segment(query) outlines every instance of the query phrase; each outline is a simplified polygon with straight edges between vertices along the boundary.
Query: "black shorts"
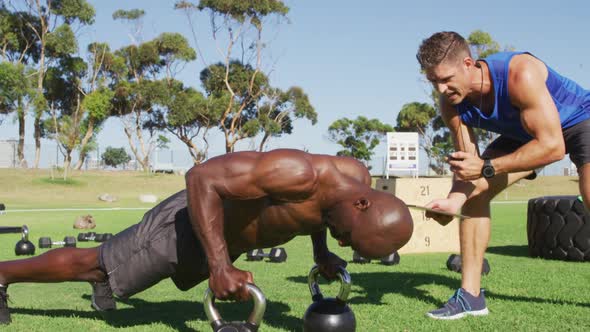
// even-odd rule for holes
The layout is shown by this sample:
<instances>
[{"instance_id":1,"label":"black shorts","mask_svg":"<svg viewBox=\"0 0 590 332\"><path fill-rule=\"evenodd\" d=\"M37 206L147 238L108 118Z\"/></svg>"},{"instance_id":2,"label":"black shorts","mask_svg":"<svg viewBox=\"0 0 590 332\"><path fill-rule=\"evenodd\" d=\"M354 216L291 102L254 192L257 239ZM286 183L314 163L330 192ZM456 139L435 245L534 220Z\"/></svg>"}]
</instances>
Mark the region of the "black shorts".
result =
<instances>
[{"instance_id":1,"label":"black shorts","mask_svg":"<svg viewBox=\"0 0 590 332\"><path fill-rule=\"evenodd\" d=\"M188 290L207 278L209 274L207 260L203 250L192 229L187 209L186 189L166 199L145 214L141 222L119 233L100 246L100 266L107 274L110 285L115 295L122 298L126 298L144 290L156 284L166 278L171 277L177 287L182 290Z\"/></svg>"},{"instance_id":2,"label":"black shorts","mask_svg":"<svg viewBox=\"0 0 590 332\"><path fill-rule=\"evenodd\" d=\"M571 127L563 129L563 135L566 147L566 153L568 153L571 161L575 164L578 169L583 165L590 162L590 119L581 122ZM489 145L486 150L502 151L510 154L526 143L510 138L504 136L500 136Z\"/></svg>"}]
</instances>

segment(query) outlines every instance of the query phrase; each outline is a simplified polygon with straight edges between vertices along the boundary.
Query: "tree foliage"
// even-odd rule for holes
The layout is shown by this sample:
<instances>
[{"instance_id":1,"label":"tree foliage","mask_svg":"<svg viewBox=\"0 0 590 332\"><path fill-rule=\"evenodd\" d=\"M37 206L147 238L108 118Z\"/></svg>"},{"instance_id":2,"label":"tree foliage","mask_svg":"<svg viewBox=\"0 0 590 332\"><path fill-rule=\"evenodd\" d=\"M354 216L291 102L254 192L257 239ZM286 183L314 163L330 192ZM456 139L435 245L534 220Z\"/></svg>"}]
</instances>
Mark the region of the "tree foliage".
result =
<instances>
[{"instance_id":1,"label":"tree foliage","mask_svg":"<svg viewBox=\"0 0 590 332\"><path fill-rule=\"evenodd\" d=\"M214 15L230 18L240 23L243 23L249 20L251 24L260 29L262 28L262 22L263 18L273 14L281 16L286 16L290 9L281 1L277 0L252 0L248 1L234 0L200 0L197 8L200 10L208 10ZM182 5L177 4L177 7Z\"/></svg>"},{"instance_id":2,"label":"tree foliage","mask_svg":"<svg viewBox=\"0 0 590 332\"><path fill-rule=\"evenodd\" d=\"M12 113L16 113L16 117L18 121L19 141L17 148L17 157L21 166L24 162L25 119L25 117L30 105L35 97L35 91L33 87L32 75L23 63L0 62L0 115L4 115Z\"/></svg>"},{"instance_id":3,"label":"tree foliage","mask_svg":"<svg viewBox=\"0 0 590 332\"><path fill-rule=\"evenodd\" d=\"M23 63L31 65L35 64L39 60L40 54L40 49L35 31L40 30L40 21L33 15L23 11L11 11L4 7L0 6L0 53L3 59L15 63Z\"/></svg>"},{"instance_id":4,"label":"tree foliage","mask_svg":"<svg viewBox=\"0 0 590 332\"><path fill-rule=\"evenodd\" d=\"M392 126L383 123L377 119L369 119L363 116L359 116L355 119L342 118L332 123L328 130L330 140L331 140L344 148L336 153L340 156L349 156L368 164L372 157L374 148L378 145L387 133L395 130Z\"/></svg>"},{"instance_id":5,"label":"tree foliage","mask_svg":"<svg viewBox=\"0 0 590 332\"><path fill-rule=\"evenodd\" d=\"M310 102L307 94L299 87L292 87L285 91L274 88L269 88L265 96L265 101L258 108L258 115L257 115L259 126L263 134L259 147L259 151L263 151L265 145L270 137L279 137L284 134L291 134L293 130L293 122L297 119L306 119L310 121L312 125L316 124L318 115L314 108Z\"/></svg>"},{"instance_id":6,"label":"tree foliage","mask_svg":"<svg viewBox=\"0 0 590 332\"><path fill-rule=\"evenodd\" d=\"M72 25L91 25L94 21L95 11L93 6L86 0L33 0L12 2L9 11L4 5L0 9L0 29L8 33L8 38L4 39L0 36L3 57L8 58L14 61L25 62L36 69L36 95L33 103L34 107L34 122L35 158L34 167L38 167L40 157L41 139L44 130L42 126L43 120L49 110L50 103L45 99L45 79L49 68L55 68L61 65L74 65L68 60L75 60L73 54L77 52L77 40ZM54 96L59 92L53 91ZM64 72L72 68L61 70Z\"/></svg>"},{"instance_id":7,"label":"tree foliage","mask_svg":"<svg viewBox=\"0 0 590 332\"><path fill-rule=\"evenodd\" d=\"M136 20L141 18L145 15L145 11L141 9L124 10L120 9L119 9L112 14L112 18L115 20L119 19L128 20Z\"/></svg>"},{"instance_id":8,"label":"tree foliage","mask_svg":"<svg viewBox=\"0 0 590 332\"><path fill-rule=\"evenodd\" d=\"M121 165L130 162L131 158L127 153L124 148L114 148L109 146L101 156L102 162L107 166L113 167L115 168Z\"/></svg>"},{"instance_id":9,"label":"tree foliage","mask_svg":"<svg viewBox=\"0 0 590 332\"><path fill-rule=\"evenodd\" d=\"M133 44L124 47L114 52L114 66L109 75L113 80L112 88L114 89L113 108L113 114L119 117L123 122L132 153L145 170L149 169L150 155L157 143L157 132L168 128L166 111L174 99L168 94L173 93L176 97L179 87L174 78L177 72L176 68L196 59L196 53L183 36L177 33L163 33L152 40L137 45ZM148 137L144 136L143 130L148 132Z\"/></svg>"}]
</instances>

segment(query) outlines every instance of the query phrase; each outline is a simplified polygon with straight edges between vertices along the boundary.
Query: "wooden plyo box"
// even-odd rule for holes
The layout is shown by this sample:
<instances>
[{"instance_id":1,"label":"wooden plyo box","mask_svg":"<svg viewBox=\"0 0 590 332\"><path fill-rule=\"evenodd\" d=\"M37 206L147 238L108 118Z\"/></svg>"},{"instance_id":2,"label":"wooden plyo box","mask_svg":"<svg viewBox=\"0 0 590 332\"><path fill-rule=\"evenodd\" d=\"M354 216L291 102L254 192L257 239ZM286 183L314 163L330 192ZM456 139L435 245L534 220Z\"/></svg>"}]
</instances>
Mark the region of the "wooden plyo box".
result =
<instances>
[{"instance_id":1,"label":"wooden plyo box","mask_svg":"<svg viewBox=\"0 0 590 332\"><path fill-rule=\"evenodd\" d=\"M445 226L442 226L432 219L425 217L425 211L414 209L410 209L414 224L413 234L409 242L399 250L399 253L423 253L446 252L460 252L459 231L459 220L456 218ZM407 204L413 204L423 206L433 200L447 197L449 191L452 183L452 178L391 178L389 179L377 179L375 189L385 191L393 194Z\"/></svg>"}]
</instances>

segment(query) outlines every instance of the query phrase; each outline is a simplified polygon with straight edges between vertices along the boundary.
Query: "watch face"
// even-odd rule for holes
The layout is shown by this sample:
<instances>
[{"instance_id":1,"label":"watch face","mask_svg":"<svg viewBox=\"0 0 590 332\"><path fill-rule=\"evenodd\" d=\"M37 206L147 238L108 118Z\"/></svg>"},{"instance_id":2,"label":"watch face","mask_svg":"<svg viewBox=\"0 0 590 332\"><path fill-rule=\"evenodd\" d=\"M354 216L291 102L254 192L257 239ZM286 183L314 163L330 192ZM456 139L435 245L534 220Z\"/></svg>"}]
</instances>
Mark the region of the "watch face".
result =
<instances>
[{"instance_id":1,"label":"watch face","mask_svg":"<svg viewBox=\"0 0 590 332\"><path fill-rule=\"evenodd\" d=\"M495 174L494 168L489 166L487 166L483 168L482 172L484 177L489 178L493 177Z\"/></svg>"}]
</instances>

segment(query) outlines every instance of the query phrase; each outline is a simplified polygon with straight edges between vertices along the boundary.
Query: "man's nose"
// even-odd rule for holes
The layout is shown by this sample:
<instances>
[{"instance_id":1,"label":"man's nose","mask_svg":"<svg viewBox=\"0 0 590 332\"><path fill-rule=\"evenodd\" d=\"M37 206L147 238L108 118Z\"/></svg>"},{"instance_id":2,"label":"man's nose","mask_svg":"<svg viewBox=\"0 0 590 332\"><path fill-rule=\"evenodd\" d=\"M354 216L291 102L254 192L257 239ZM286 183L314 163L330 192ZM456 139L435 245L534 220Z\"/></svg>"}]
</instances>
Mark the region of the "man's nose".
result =
<instances>
[{"instance_id":1,"label":"man's nose","mask_svg":"<svg viewBox=\"0 0 590 332\"><path fill-rule=\"evenodd\" d=\"M447 87L447 85L442 83L435 83L435 88L438 92L442 94L446 91Z\"/></svg>"}]
</instances>

